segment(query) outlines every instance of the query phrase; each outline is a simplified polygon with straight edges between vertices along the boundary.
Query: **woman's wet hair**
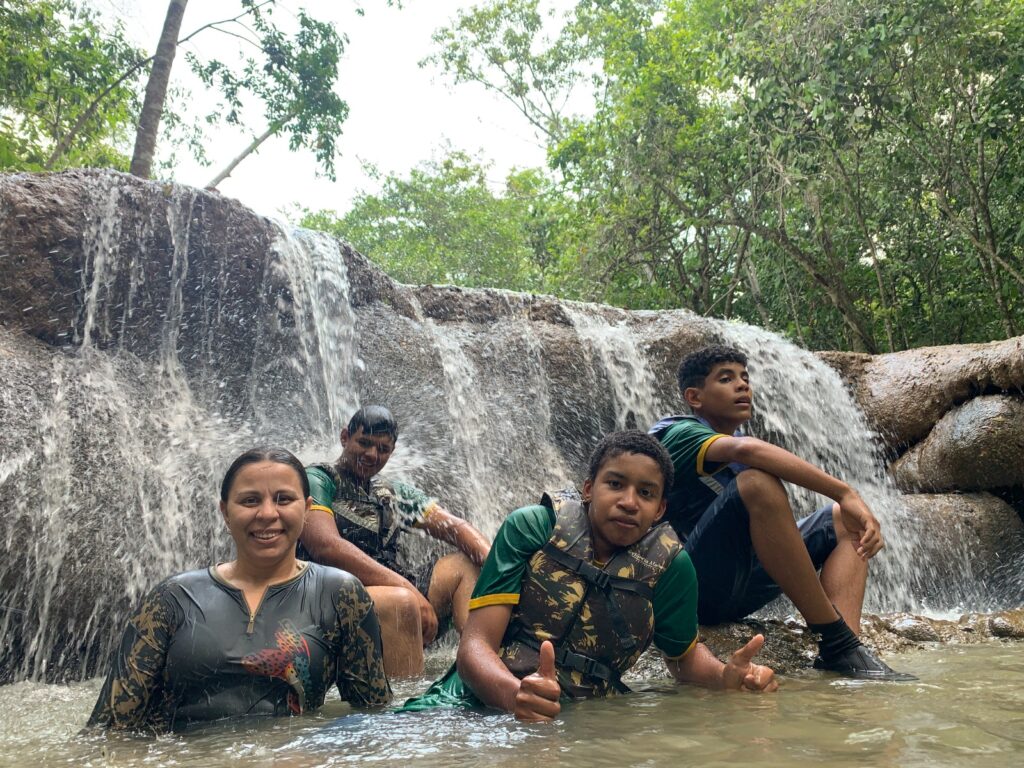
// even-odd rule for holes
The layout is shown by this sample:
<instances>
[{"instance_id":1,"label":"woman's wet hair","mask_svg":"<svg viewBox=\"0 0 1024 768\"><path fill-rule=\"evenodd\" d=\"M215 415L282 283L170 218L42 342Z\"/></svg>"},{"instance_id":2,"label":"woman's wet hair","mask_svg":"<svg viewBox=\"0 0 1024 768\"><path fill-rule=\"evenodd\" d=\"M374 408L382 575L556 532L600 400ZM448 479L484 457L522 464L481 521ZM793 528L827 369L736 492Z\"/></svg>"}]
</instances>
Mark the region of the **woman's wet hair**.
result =
<instances>
[{"instance_id":1,"label":"woman's wet hair","mask_svg":"<svg viewBox=\"0 0 1024 768\"><path fill-rule=\"evenodd\" d=\"M649 457L659 465L663 478L663 495L671 489L674 479L674 466L668 451L656 438L638 430L627 430L608 434L600 441L590 457L589 464L589 479L594 482L603 465L611 459L623 454L637 454Z\"/></svg>"},{"instance_id":2,"label":"woman's wet hair","mask_svg":"<svg viewBox=\"0 0 1024 768\"><path fill-rule=\"evenodd\" d=\"M303 491L303 498L308 498L311 494L309 482L304 465L294 454L282 448L272 447L255 447L244 452L233 461L225 473L220 490L220 498L222 502L227 502L230 491L236 476L241 469L248 465L263 462L272 462L289 466L294 469L300 480Z\"/></svg>"},{"instance_id":3,"label":"woman's wet hair","mask_svg":"<svg viewBox=\"0 0 1024 768\"><path fill-rule=\"evenodd\" d=\"M347 426L349 435L353 435L361 428L366 435L387 435L397 442L398 428L397 422L391 413L386 407L378 405L369 405L358 410L351 418Z\"/></svg>"}]
</instances>

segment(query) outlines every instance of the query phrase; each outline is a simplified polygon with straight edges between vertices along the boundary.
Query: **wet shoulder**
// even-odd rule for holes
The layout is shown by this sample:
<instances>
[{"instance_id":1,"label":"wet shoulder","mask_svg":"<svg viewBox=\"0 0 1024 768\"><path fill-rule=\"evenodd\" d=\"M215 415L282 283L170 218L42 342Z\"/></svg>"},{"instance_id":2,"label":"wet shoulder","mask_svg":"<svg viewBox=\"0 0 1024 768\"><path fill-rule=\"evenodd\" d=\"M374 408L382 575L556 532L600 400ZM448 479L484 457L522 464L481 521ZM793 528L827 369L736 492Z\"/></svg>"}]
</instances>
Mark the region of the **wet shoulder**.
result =
<instances>
[{"instance_id":1,"label":"wet shoulder","mask_svg":"<svg viewBox=\"0 0 1024 768\"><path fill-rule=\"evenodd\" d=\"M155 586L152 593L164 593L184 589L191 589L212 584L216 581L210 573L212 567L198 569L181 573L169 577Z\"/></svg>"},{"instance_id":2,"label":"wet shoulder","mask_svg":"<svg viewBox=\"0 0 1024 768\"><path fill-rule=\"evenodd\" d=\"M685 417L670 426L661 437L661 441L665 443L683 440L689 440L696 436L708 436L718 434L715 430L695 418L689 417Z\"/></svg>"},{"instance_id":3,"label":"wet shoulder","mask_svg":"<svg viewBox=\"0 0 1024 768\"><path fill-rule=\"evenodd\" d=\"M336 489L336 485L330 473L325 465L311 465L306 467L306 473L310 486L311 494L318 503L323 503L323 500L330 502L333 498Z\"/></svg>"},{"instance_id":4,"label":"wet shoulder","mask_svg":"<svg viewBox=\"0 0 1024 768\"><path fill-rule=\"evenodd\" d=\"M321 598L332 603L336 606L347 606L351 608L364 608L373 603L363 584L352 573L333 567L309 562L305 576L307 581L307 589L314 590Z\"/></svg>"},{"instance_id":5,"label":"wet shoulder","mask_svg":"<svg viewBox=\"0 0 1024 768\"><path fill-rule=\"evenodd\" d=\"M347 590L364 589L363 585L354 575L347 571L334 567L309 561L307 565L307 577L311 583L315 583L317 587L334 591L339 590Z\"/></svg>"}]
</instances>

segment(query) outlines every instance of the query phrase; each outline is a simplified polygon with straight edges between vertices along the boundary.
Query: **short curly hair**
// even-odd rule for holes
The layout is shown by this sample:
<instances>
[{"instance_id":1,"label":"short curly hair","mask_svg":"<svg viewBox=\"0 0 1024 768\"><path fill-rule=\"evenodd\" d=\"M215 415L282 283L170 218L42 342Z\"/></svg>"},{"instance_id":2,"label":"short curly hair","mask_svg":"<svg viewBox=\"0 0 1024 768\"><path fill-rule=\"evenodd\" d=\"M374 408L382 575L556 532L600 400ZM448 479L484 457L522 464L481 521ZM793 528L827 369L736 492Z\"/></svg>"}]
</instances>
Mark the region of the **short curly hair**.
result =
<instances>
[{"instance_id":1,"label":"short curly hair","mask_svg":"<svg viewBox=\"0 0 1024 768\"><path fill-rule=\"evenodd\" d=\"M608 434L600 441L590 456L589 465L589 478L591 482L595 481L601 468L608 460L623 454L637 454L649 457L657 463L663 476L663 496L671 489L674 479L674 465L666 448L655 438L638 430L625 430Z\"/></svg>"},{"instance_id":2,"label":"short curly hair","mask_svg":"<svg viewBox=\"0 0 1024 768\"><path fill-rule=\"evenodd\" d=\"M709 345L685 356L680 362L677 372L677 378L680 391L684 393L687 388L703 386L706 379L716 365L729 362L737 362L745 366L749 363L747 356L736 348L723 345Z\"/></svg>"}]
</instances>

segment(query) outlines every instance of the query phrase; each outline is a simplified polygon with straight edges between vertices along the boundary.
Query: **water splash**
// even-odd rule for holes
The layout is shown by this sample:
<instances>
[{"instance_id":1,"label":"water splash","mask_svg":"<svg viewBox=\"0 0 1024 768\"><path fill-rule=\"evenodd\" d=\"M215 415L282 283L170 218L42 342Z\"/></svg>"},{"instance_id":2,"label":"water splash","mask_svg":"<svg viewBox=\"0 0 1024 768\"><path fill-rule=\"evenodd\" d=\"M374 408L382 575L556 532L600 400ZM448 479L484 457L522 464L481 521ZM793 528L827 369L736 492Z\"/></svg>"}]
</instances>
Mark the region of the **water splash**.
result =
<instances>
[{"instance_id":1,"label":"water splash","mask_svg":"<svg viewBox=\"0 0 1024 768\"><path fill-rule=\"evenodd\" d=\"M87 348L93 344L94 330L98 330L105 341L109 338L110 328L105 326L101 329L95 329L98 311L109 294L117 272L113 262L116 255L121 226L121 221L117 214L121 191L115 177L105 177L100 184L97 196L101 201L97 209L88 219L82 239L83 262L80 271L81 287L84 297L84 319L80 336L76 334L75 341Z\"/></svg>"},{"instance_id":2,"label":"water splash","mask_svg":"<svg viewBox=\"0 0 1024 768\"><path fill-rule=\"evenodd\" d=\"M581 340L591 351L592 376L595 384L602 379L610 389L615 407L615 429L646 429L665 409L656 396L656 383L648 360L642 351L638 338L631 329L624 314L614 322L607 320L596 305L580 305L566 304L566 310ZM600 361L601 371L597 372L596 361Z\"/></svg>"},{"instance_id":3,"label":"water splash","mask_svg":"<svg viewBox=\"0 0 1024 768\"><path fill-rule=\"evenodd\" d=\"M260 342L255 346L250 372L250 398L258 434L273 434L292 445L298 440L302 451L336 451L340 429L358 406L354 376L363 365L357 354L355 318L349 299L350 288L345 262L338 241L322 233L282 227L269 253L267 265L267 304L257 325ZM292 416L292 424L285 426L277 418L284 410Z\"/></svg>"}]
</instances>

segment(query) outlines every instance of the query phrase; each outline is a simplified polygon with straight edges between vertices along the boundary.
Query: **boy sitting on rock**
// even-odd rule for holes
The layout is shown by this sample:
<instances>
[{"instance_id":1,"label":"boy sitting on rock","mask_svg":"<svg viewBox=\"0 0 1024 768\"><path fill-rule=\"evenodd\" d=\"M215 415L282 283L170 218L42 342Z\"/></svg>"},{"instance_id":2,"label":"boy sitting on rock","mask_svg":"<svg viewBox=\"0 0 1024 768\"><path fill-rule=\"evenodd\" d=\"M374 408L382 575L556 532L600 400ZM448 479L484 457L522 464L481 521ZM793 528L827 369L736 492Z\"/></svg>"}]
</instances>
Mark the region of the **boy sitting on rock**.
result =
<instances>
[{"instance_id":1,"label":"boy sitting on rock","mask_svg":"<svg viewBox=\"0 0 1024 768\"><path fill-rule=\"evenodd\" d=\"M742 619L783 593L790 598L818 638L819 652L813 666L856 678L911 681L915 677L893 671L857 639L869 561L884 545L879 523L853 487L779 447L737 432L751 416L753 397L745 354L725 346L709 346L683 358L678 370L679 388L693 415L666 417L649 430L668 450L674 464L676 483L668 498L668 521L685 542L685 550L692 559L699 585L698 618L703 625ZM796 522L782 480L829 497L836 502Z\"/></svg>"},{"instance_id":2,"label":"boy sitting on rock","mask_svg":"<svg viewBox=\"0 0 1024 768\"><path fill-rule=\"evenodd\" d=\"M513 511L499 530L476 585L454 667L423 695L406 703L406 712L442 705L473 707L484 705L510 712L522 720L549 720L560 714L561 700L628 692L621 678L651 642L665 655L669 670L678 681L719 688L773 691L778 687L771 669L751 662L765 640L759 634L723 664L697 639L696 582L693 567L672 528L658 524L666 510L666 490L671 486L673 471L669 455L657 441L638 431L613 433L602 440L590 459L589 476L583 486L582 501L567 495Z\"/></svg>"}]
</instances>

